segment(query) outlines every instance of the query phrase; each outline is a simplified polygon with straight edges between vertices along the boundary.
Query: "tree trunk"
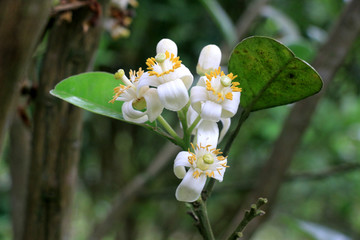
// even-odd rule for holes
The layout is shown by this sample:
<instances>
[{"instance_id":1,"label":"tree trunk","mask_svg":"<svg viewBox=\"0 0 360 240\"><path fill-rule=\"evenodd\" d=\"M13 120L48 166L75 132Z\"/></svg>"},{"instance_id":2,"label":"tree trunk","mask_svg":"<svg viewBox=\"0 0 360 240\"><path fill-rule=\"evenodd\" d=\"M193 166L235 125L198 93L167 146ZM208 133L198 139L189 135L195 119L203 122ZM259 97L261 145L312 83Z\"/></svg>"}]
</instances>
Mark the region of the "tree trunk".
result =
<instances>
[{"instance_id":1,"label":"tree trunk","mask_svg":"<svg viewBox=\"0 0 360 240\"><path fill-rule=\"evenodd\" d=\"M50 5L51 1L25 0L2 0L0 3L0 87L0 94L1 98L0 105L0 151L1 153L3 138L9 126L10 118L13 112L15 99L18 95L18 86L19 80L23 78L27 68L36 43L48 19L50 12Z\"/></svg>"},{"instance_id":2,"label":"tree trunk","mask_svg":"<svg viewBox=\"0 0 360 240\"><path fill-rule=\"evenodd\" d=\"M22 232L23 226L23 222L25 207L25 201L27 189L26 190L27 177L29 165L30 157L31 134L31 130L28 125L27 127L21 119L19 114L15 114L11 125L10 134L10 144L9 159L11 182L11 214L12 220L13 240L20 240Z\"/></svg>"},{"instance_id":3,"label":"tree trunk","mask_svg":"<svg viewBox=\"0 0 360 240\"><path fill-rule=\"evenodd\" d=\"M60 17L55 17L53 28L49 32L47 48L42 65L34 118L33 150L31 157L31 162L28 180L28 190L26 212L23 239L46 240L69 239L70 217L73 195L76 184L77 172L77 165L80 147L80 138L82 126L82 111L78 108L56 98L50 95L49 91L62 79L88 70L97 48L101 31L99 21L96 17L98 12L97 12L87 6L72 12L72 20L68 21ZM97 20L97 26L91 26L92 20Z\"/></svg>"}]
</instances>

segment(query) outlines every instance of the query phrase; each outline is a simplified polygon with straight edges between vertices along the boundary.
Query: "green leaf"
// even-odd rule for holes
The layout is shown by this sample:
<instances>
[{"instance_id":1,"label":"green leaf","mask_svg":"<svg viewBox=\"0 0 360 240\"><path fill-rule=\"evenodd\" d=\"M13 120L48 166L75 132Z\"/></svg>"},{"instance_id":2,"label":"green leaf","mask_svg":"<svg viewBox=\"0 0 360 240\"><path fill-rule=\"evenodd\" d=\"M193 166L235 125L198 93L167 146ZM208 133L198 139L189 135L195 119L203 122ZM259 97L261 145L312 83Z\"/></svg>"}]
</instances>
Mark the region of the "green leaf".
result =
<instances>
[{"instance_id":1,"label":"green leaf","mask_svg":"<svg viewBox=\"0 0 360 240\"><path fill-rule=\"evenodd\" d=\"M90 72L72 76L58 83L50 93L55 96L79 107L95 113L121 120L124 120L121 112L122 102L116 101L113 103L109 103L113 96L113 91L115 87L122 83L120 80L116 80L113 74L102 72Z\"/></svg>"},{"instance_id":2,"label":"green leaf","mask_svg":"<svg viewBox=\"0 0 360 240\"><path fill-rule=\"evenodd\" d=\"M323 83L318 73L306 62L298 58L285 46L279 42L273 39L265 37L250 37L245 39L237 45L230 56L229 65L229 71L238 76L235 80L239 81L242 89L240 105L249 111L253 111L278 106L295 102L315 94L322 88Z\"/></svg>"}]
</instances>

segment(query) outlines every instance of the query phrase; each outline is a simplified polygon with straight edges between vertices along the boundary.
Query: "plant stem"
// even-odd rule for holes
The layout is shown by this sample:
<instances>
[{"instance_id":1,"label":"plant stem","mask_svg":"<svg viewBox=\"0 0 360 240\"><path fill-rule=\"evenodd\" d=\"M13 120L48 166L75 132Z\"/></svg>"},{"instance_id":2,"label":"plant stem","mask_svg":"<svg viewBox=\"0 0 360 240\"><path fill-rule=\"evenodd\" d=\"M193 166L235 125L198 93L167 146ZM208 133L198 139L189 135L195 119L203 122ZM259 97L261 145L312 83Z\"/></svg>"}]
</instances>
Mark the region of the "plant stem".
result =
<instances>
[{"instance_id":1,"label":"plant stem","mask_svg":"<svg viewBox=\"0 0 360 240\"><path fill-rule=\"evenodd\" d=\"M239 132L241 127L244 122L248 117L250 114L250 110L244 109L243 109L241 113L241 116L239 120L236 128L227 142L225 146L223 151L223 155L228 155L230 150L231 146ZM212 191L216 181L212 178L210 178L202 193L202 198L205 202L210 195Z\"/></svg>"},{"instance_id":2,"label":"plant stem","mask_svg":"<svg viewBox=\"0 0 360 240\"><path fill-rule=\"evenodd\" d=\"M265 212L259 209L261 206L267 203L267 199L265 198L259 198L256 204L252 204L251 207L251 209L246 211L244 217L237 228L229 238L228 240L235 240L241 238L243 235L243 231L249 222L253 219L258 216L261 216L265 214Z\"/></svg>"},{"instance_id":3,"label":"plant stem","mask_svg":"<svg viewBox=\"0 0 360 240\"><path fill-rule=\"evenodd\" d=\"M177 113L181 123L183 131L183 141L184 143L183 150L185 150L189 147L190 137L187 133L188 126L187 119L187 111L189 107L190 103L189 101L188 104L179 111Z\"/></svg>"},{"instance_id":4,"label":"plant stem","mask_svg":"<svg viewBox=\"0 0 360 240\"><path fill-rule=\"evenodd\" d=\"M188 127L187 134L190 135L191 135L192 132L201 119L201 117L199 114L198 116L189 128Z\"/></svg>"},{"instance_id":5,"label":"plant stem","mask_svg":"<svg viewBox=\"0 0 360 240\"><path fill-rule=\"evenodd\" d=\"M242 125L249 116L250 115L250 111L248 107L247 109L242 109L240 118L236 127L236 128L228 140L223 150L224 155L228 155L232 145L242 126Z\"/></svg>"},{"instance_id":6,"label":"plant stem","mask_svg":"<svg viewBox=\"0 0 360 240\"><path fill-rule=\"evenodd\" d=\"M206 204L200 197L198 200L192 203L192 208L195 214L198 219L196 220L198 221L196 225L204 239L207 240L215 240L213 232L211 226L208 216L207 211Z\"/></svg>"},{"instance_id":7,"label":"plant stem","mask_svg":"<svg viewBox=\"0 0 360 240\"><path fill-rule=\"evenodd\" d=\"M159 121L159 122L165 129L176 141L177 145L183 148L184 147L184 143L183 141L178 135L175 131L161 115L156 119Z\"/></svg>"}]
</instances>

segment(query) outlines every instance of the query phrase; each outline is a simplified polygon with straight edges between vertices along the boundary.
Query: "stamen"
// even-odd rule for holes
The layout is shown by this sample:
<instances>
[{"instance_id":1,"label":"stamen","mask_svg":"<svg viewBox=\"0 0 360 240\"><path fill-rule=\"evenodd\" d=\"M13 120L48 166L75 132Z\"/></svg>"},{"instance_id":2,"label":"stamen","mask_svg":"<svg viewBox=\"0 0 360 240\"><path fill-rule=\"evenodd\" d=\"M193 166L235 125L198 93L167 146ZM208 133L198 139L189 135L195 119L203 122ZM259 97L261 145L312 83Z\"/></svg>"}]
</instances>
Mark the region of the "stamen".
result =
<instances>
[{"instance_id":1,"label":"stamen","mask_svg":"<svg viewBox=\"0 0 360 240\"><path fill-rule=\"evenodd\" d=\"M200 174L198 170L196 170L195 172L194 170L193 176L195 179L199 178L201 174L201 172Z\"/></svg>"},{"instance_id":2,"label":"stamen","mask_svg":"<svg viewBox=\"0 0 360 240\"><path fill-rule=\"evenodd\" d=\"M164 53L161 53L157 54L155 58L148 58L146 62L147 67L148 65L149 75L151 76L156 75L154 76L160 77L164 75L168 74L175 71L175 69L179 68L181 65L180 57L174 57L176 56L172 53L170 54L167 50L165 53L165 60L163 54ZM171 68L171 69L166 70L165 61L167 59L173 64ZM161 67L162 71L161 73L155 72L153 66L156 65L156 64Z\"/></svg>"},{"instance_id":3,"label":"stamen","mask_svg":"<svg viewBox=\"0 0 360 240\"><path fill-rule=\"evenodd\" d=\"M194 151L195 151L195 147L194 147L193 143L190 143L190 144Z\"/></svg>"},{"instance_id":4,"label":"stamen","mask_svg":"<svg viewBox=\"0 0 360 240\"><path fill-rule=\"evenodd\" d=\"M206 88L206 90L210 91L214 94L213 95L217 96L217 100L215 101L224 101L226 97L226 99L233 100L233 96L232 92L241 92L242 89L237 87L240 83L231 81L237 77L237 75L234 76L232 72L231 74L225 75L223 71L222 72L220 66L219 68L215 70L210 72L210 74L205 73L206 78L205 82ZM212 85L212 81L215 81L212 79L217 79L219 76L221 85L215 89ZM228 88L229 87L231 88L231 92L228 92L228 90L226 90L226 95L224 92L224 88Z\"/></svg>"},{"instance_id":5,"label":"stamen","mask_svg":"<svg viewBox=\"0 0 360 240\"><path fill-rule=\"evenodd\" d=\"M144 72L141 67L140 67L138 71L136 73L134 70L130 70L129 75L132 82L133 83L137 82L137 80L138 82L140 78Z\"/></svg>"},{"instance_id":6,"label":"stamen","mask_svg":"<svg viewBox=\"0 0 360 240\"><path fill-rule=\"evenodd\" d=\"M113 99L108 102L110 103L114 103L117 98L128 89L132 86L125 86L121 84L119 86L114 88L114 94Z\"/></svg>"},{"instance_id":7,"label":"stamen","mask_svg":"<svg viewBox=\"0 0 360 240\"><path fill-rule=\"evenodd\" d=\"M222 166L226 168L231 166L226 165L226 163L220 163L221 167Z\"/></svg>"},{"instance_id":8,"label":"stamen","mask_svg":"<svg viewBox=\"0 0 360 240\"><path fill-rule=\"evenodd\" d=\"M205 172L206 176L209 177L214 177L215 175L214 176L214 171L210 171L212 172Z\"/></svg>"},{"instance_id":9,"label":"stamen","mask_svg":"<svg viewBox=\"0 0 360 240\"><path fill-rule=\"evenodd\" d=\"M232 92L230 92L226 94L225 97L226 98L230 100L233 100L233 96Z\"/></svg>"},{"instance_id":10,"label":"stamen","mask_svg":"<svg viewBox=\"0 0 360 240\"><path fill-rule=\"evenodd\" d=\"M224 100L224 98L222 94L223 93L218 92L217 96L218 94L218 98L217 101L221 100L219 99Z\"/></svg>"},{"instance_id":11,"label":"stamen","mask_svg":"<svg viewBox=\"0 0 360 240\"><path fill-rule=\"evenodd\" d=\"M216 155L218 155L224 153L219 151L221 150L219 149L217 149L212 152Z\"/></svg>"},{"instance_id":12,"label":"stamen","mask_svg":"<svg viewBox=\"0 0 360 240\"><path fill-rule=\"evenodd\" d=\"M190 149L189 152L190 156L188 156L188 161L192 166L194 163L197 159L196 160L196 155L194 153L190 152Z\"/></svg>"}]
</instances>

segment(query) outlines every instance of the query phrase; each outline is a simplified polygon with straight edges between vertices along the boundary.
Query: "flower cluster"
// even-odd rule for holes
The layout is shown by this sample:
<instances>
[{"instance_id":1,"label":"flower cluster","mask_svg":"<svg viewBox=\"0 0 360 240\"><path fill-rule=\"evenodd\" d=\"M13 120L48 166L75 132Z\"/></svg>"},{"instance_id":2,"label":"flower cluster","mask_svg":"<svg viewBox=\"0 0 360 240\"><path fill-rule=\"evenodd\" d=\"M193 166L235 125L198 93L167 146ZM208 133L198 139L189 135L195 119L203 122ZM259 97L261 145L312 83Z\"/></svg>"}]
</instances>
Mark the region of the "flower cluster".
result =
<instances>
[{"instance_id":1,"label":"flower cluster","mask_svg":"<svg viewBox=\"0 0 360 240\"><path fill-rule=\"evenodd\" d=\"M237 77L231 73L225 74L220 68L221 56L221 50L215 45L208 45L202 49L196 69L199 79L196 86L192 86L194 77L186 66L182 62L177 54L177 45L169 39L162 39L156 46L156 56L146 59L147 71L143 71L140 67L138 71L130 70L129 79L125 74L124 70L120 69L114 76L123 82L114 89L114 98L109 102L123 101L122 113L125 120L136 123L152 122L157 119L163 121L161 115L164 109L179 112L184 119L180 119L184 130L184 141L189 140L182 145L185 151L181 151L177 156L174 163L174 174L182 180L176 191L176 198L180 201L191 202L196 201L199 197L208 177L222 181L227 164L227 158L222 156L217 146L228 130L231 122L230 118L236 114L240 101L241 89L238 82L233 80ZM190 134L194 136L192 142L185 136ZM220 133L218 125L219 121L222 125Z\"/></svg>"}]
</instances>

